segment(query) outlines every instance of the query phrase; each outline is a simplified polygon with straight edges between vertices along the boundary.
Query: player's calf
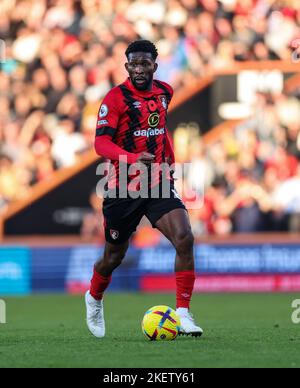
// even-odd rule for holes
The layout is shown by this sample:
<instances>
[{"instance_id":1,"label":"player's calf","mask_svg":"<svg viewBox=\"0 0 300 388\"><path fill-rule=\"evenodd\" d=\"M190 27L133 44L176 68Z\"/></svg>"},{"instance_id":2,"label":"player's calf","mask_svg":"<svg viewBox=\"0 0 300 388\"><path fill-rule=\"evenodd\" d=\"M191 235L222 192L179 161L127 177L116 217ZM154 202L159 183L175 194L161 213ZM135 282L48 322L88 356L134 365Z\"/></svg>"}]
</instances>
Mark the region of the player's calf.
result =
<instances>
[{"instance_id":1,"label":"player's calf","mask_svg":"<svg viewBox=\"0 0 300 388\"><path fill-rule=\"evenodd\" d=\"M188 271L194 269L194 237L192 233L188 230L183 230L185 231L180 232L175 235L173 240L173 244L176 250L176 271Z\"/></svg>"},{"instance_id":2,"label":"player's calf","mask_svg":"<svg viewBox=\"0 0 300 388\"><path fill-rule=\"evenodd\" d=\"M112 272L119 266L120 266L125 256L128 249L129 243L130 242L127 242L121 245L114 245L107 242L106 243L103 259L97 263L96 262L95 269L99 274L100 274L106 277L107 277L111 276Z\"/></svg>"}]
</instances>

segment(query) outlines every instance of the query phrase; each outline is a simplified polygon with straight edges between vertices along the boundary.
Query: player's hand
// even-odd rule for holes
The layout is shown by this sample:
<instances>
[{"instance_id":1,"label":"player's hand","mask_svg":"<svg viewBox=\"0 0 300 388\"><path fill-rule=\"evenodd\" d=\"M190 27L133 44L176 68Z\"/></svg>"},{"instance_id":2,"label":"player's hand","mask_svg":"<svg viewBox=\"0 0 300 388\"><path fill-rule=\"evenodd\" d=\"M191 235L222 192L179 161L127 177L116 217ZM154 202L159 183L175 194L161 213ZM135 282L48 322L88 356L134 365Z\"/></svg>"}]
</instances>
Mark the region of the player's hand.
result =
<instances>
[{"instance_id":1,"label":"player's hand","mask_svg":"<svg viewBox=\"0 0 300 388\"><path fill-rule=\"evenodd\" d=\"M155 159L155 155L151 154L147 152L144 152L140 154L137 160L137 162L140 162L148 166L152 164L150 163L153 163Z\"/></svg>"},{"instance_id":2,"label":"player's hand","mask_svg":"<svg viewBox=\"0 0 300 388\"><path fill-rule=\"evenodd\" d=\"M172 158L173 157L169 156L165 158L165 162L168 164L170 165L168 166L171 166L173 161L172 162Z\"/></svg>"},{"instance_id":3,"label":"player's hand","mask_svg":"<svg viewBox=\"0 0 300 388\"><path fill-rule=\"evenodd\" d=\"M169 165L170 169L170 175L175 181L179 179L178 178L174 178L174 175L176 171L175 170L175 165L174 167L175 162L174 162L172 157L170 156L169 156L165 158L165 163L166 163Z\"/></svg>"}]
</instances>

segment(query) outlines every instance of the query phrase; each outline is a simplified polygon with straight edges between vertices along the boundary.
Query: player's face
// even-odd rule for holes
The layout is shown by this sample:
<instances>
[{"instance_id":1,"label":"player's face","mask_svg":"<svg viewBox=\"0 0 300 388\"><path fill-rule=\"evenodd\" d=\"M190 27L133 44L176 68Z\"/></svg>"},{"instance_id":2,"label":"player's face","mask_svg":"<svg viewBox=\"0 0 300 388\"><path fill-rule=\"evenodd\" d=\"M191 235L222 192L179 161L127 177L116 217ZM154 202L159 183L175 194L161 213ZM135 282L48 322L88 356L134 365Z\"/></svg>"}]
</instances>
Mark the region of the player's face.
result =
<instances>
[{"instance_id":1,"label":"player's face","mask_svg":"<svg viewBox=\"0 0 300 388\"><path fill-rule=\"evenodd\" d=\"M139 52L129 54L128 63L125 64L126 69L132 82L136 89L141 90L147 90L151 88L152 83L154 74L157 69L157 65L153 59L151 53Z\"/></svg>"}]
</instances>

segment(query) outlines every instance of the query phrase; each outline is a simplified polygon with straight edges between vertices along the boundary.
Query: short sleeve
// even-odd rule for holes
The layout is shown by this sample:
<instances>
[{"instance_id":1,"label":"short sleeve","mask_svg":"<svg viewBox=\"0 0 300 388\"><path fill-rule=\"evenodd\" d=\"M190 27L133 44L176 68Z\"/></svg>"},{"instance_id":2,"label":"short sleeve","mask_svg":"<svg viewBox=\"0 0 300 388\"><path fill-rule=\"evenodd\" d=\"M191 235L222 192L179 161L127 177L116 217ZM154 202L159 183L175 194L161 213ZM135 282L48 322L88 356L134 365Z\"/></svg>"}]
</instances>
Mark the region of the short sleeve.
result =
<instances>
[{"instance_id":1,"label":"short sleeve","mask_svg":"<svg viewBox=\"0 0 300 388\"><path fill-rule=\"evenodd\" d=\"M168 102L168 106L169 105L172 99L174 92L172 87L168 83L161 81L156 80L155 82L156 84L162 91L166 96Z\"/></svg>"},{"instance_id":2,"label":"short sleeve","mask_svg":"<svg viewBox=\"0 0 300 388\"><path fill-rule=\"evenodd\" d=\"M114 136L117 130L120 114L120 109L117 102L119 100L116 92L114 89L108 93L102 102L99 109L98 113L96 131L96 137L107 135Z\"/></svg>"},{"instance_id":3,"label":"short sleeve","mask_svg":"<svg viewBox=\"0 0 300 388\"><path fill-rule=\"evenodd\" d=\"M168 97L170 103L172 99L174 94L174 90L173 90L172 86L166 83L165 84L167 89L169 93L167 94L169 94Z\"/></svg>"}]
</instances>

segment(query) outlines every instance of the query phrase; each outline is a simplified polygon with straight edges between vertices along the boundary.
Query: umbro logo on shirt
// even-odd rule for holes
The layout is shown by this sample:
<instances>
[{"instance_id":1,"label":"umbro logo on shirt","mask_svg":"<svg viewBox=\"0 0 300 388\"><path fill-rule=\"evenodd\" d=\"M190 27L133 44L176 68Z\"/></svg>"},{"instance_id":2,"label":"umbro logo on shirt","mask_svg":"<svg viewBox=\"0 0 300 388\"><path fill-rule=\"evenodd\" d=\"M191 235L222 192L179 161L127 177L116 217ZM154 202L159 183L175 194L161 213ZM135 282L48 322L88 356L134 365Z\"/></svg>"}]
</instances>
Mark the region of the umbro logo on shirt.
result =
<instances>
[{"instance_id":1,"label":"umbro logo on shirt","mask_svg":"<svg viewBox=\"0 0 300 388\"><path fill-rule=\"evenodd\" d=\"M137 101L133 103L134 108L138 109L141 108L142 104L141 102Z\"/></svg>"}]
</instances>

